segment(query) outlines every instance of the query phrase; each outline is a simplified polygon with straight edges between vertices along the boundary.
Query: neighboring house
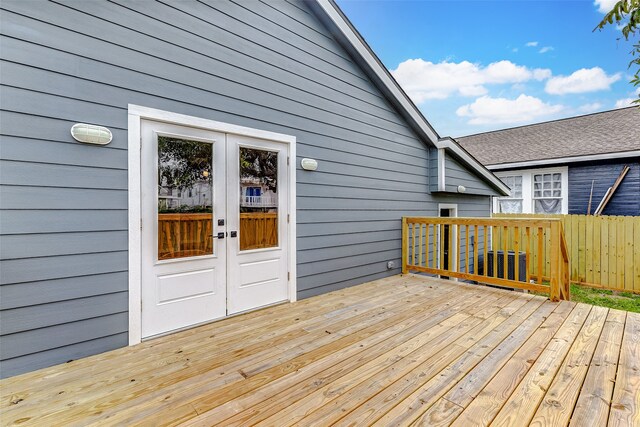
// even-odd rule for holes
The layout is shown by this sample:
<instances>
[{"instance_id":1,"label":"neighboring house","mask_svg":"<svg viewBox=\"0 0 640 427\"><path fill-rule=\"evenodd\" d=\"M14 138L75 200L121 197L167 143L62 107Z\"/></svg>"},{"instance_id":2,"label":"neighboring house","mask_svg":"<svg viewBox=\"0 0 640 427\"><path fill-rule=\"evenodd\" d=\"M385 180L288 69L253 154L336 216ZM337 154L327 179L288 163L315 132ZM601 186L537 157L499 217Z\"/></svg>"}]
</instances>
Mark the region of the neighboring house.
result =
<instances>
[{"instance_id":1,"label":"neighboring house","mask_svg":"<svg viewBox=\"0 0 640 427\"><path fill-rule=\"evenodd\" d=\"M258 179L245 178L241 178L240 185L241 183L241 207L246 208L272 208L277 207L278 202L276 193Z\"/></svg>"},{"instance_id":2,"label":"neighboring house","mask_svg":"<svg viewBox=\"0 0 640 427\"><path fill-rule=\"evenodd\" d=\"M186 188L172 188L164 186L159 187L158 191L159 209L177 209L183 206L192 206L211 207L212 202L209 183L200 181L202 182L196 182L192 185Z\"/></svg>"},{"instance_id":3,"label":"neighboring house","mask_svg":"<svg viewBox=\"0 0 640 427\"><path fill-rule=\"evenodd\" d=\"M4 377L133 344L150 337L282 301L292 301L401 273L401 216L489 216L491 196L509 194L506 186L450 138L440 138L412 103L335 4L329 0L234 3L222 1L138 2L38 2L3 0L1 6L2 103L0 263L1 373ZM277 181L277 229L274 247L244 251L239 238L241 206L252 193L241 192L240 156L268 152ZM184 159L199 175L208 177L206 196L212 195L211 212L180 216L173 226L170 213L163 213L163 238L158 237L159 207L168 194L158 194L158 154L171 158L162 166L172 175ZM76 122L97 125L110 129L113 140L104 146L75 142L69 131ZM301 158L316 159L317 171L302 170ZM176 251L175 239L189 239ZM253 233L263 229L257 219Z\"/></svg>"},{"instance_id":4,"label":"neighboring house","mask_svg":"<svg viewBox=\"0 0 640 427\"><path fill-rule=\"evenodd\" d=\"M593 214L609 188L613 186L625 166L631 167L621 184L602 212L605 215L640 215L640 107L631 107L615 110L456 138L461 145L505 182L511 189L511 196L497 198L494 202L494 212L516 213L586 214L591 196L591 214Z\"/></svg>"}]
</instances>

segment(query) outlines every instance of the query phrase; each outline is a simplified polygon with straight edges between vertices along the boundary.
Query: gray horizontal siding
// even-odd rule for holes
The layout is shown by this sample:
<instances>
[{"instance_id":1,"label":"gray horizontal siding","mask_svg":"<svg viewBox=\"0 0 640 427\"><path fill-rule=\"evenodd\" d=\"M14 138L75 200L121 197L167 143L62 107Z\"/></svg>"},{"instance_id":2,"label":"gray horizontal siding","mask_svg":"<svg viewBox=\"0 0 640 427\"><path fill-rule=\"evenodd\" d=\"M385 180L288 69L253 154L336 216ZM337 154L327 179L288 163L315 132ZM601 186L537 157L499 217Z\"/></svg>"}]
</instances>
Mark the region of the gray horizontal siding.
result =
<instances>
[{"instance_id":1,"label":"gray horizontal siding","mask_svg":"<svg viewBox=\"0 0 640 427\"><path fill-rule=\"evenodd\" d=\"M52 361L56 361L56 363L62 363L116 349L127 345L128 341L128 333L118 333L110 336L102 337L64 346L13 358L2 360L2 372L3 376L8 377L24 373L27 366L29 370L44 368L52 365Z\"/></svg>"},{"instance_id":2,"label":"gray horizontal siding","mask_svg":"<svg viewBox=\"0 0 640 427\"><path fill-rule=\"evenodd\" d=\"M54 302L90 297L100 295L128 291L128 276L127 271L109 273L39 281L34 281L0 286L0 310L5 310L24 307L37 306Z\"/></svg>"},{"instance_id":3,"label":"gray horizontal siding","mask_svg":"<svg viewBox=\"0 0 640 427\"><path fill-rule=\"evenodd\" d=\"M119 313L61 324L2 336L3 344L0 348L0 356L2 360L14 358L26 354L30 354L79 343L110 335L126 332L128 328L128 317L127 312Z\"/></svg>"},{"instance_id":4,"label":"gray horizontal siding","mask_svg":"<svg viewBox=\"0 0 640 427\"><path fill-rule=\"evenodd\" d=\"M117 231L127 231L128 223L127 211L125 209L117 210L99 209L93 210L55 210L47 209L46 216L48 220L42 221L43 214L42 209L34 210L3 210L2 215L2 221L0 221L0 235L21 234L32 234L78 232Z\"/></svg>"},{"instance_id":5,"label":"gray horizontal siding","mask_svg":"<svg viewBox=\"0 0 640 427\"><path fill-rule=\"evenodd\" d=\"M477 175L473 173L450 155L448 153L445 157L445 172L446 170L445 183L446 191L451 192L458 192L457 188L461 185L465 187L466 189L465 193L470 194L495 196L499 195L496 190L489 186L486 182L479 179Z\"/></svg>"},{"instance_id":6,"label":"gray horizontal siding","mask_svg":"<svg viewBox=\"0 0 640 427\"><path fill-rule=\"evenodd\" d=\"M603 211L603 215L625 215L636 216L640 215L640 158L632 158L619 161L600 162L569 165L568 172L568 179L569 191L568 206L569 214L586 214L593 180L593 193L591 207L591 213L593 213L604 196L608 188L614 184L625 165L630 166L630 170Z\"/></svg>"},{"instance_id":7,"label":"gray horizontal siding","mask_svg":"<svg viewBox=\"0 0 640 427\"><path fill-rule=\"evenodd\" d=\"M487 198L431 196L429 153L393 107L302 2L138 2L117 0L113 2L25 2L8 0L0 4L2 65L0 135L2 139L0 248L2 341L2 377L122 346L127 344L127 104L134 104L296 136L298 156L315 158L319 163L318 172L297 171L299 298L303 298L400 272L400 218L404 215L436 215L435 201L457 201L482 215L489 214ZM113 143L103 147L81 145L70 139L69 128L78 121L108 126L114 135ZM396 268L387 271L386 261L396 261Z\"/></svg>"},{"instance_id":8,"label":"gray horizontal siding","mask_svg":"<svg viewBox=\"0 0 640 427\"><path fill-rule=\"evenodd\" d=\"M97 317L111 314L114 307L120 307L127 306L128 296L127 292L114 293L50 303L47 306L47 310L40 310L38 306L30 306L0 311L0 334L5 335L47 327L52 324L73 322L91 317Z\"/></svg>"}]
</instances>

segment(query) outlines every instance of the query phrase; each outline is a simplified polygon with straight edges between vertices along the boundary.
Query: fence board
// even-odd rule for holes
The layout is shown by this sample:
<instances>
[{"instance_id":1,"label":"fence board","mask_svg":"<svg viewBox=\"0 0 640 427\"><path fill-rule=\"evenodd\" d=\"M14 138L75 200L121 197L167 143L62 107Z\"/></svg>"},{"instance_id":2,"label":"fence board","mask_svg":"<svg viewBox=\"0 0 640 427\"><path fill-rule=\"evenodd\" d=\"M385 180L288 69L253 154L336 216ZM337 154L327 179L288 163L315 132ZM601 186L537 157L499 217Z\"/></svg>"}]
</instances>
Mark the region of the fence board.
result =
<instances>
[{"instance_id":1,"label":"fence board","mask_svg":"<svg viewBox=\"0 0 640 427\"><path fill-rule=\"evenodd\" d=\"M601 273L601 279L599 283L604 287L607 288L609 287L609 262L608 255L610 250L609 241L609 225L607 220L600 220L601 230L601 251L600 255L602 272Z\"/></svg>"},{"instance_id":2,"label":"fence board","mask_svg":"<svg viewBox=\"0 0 640 427\"><path fill-rule=\"evenodd\" d=\"M636 285L640 283L640 248L631 247L634 254L634 290L636 289ZM633 242L640 242L640 217L636 217L634 221L634 237Z\"/></svg>"},{"instance_id":3,"label":"fence board","mask_svg":"<svg viewBox=\"0 0 640 427\"><path fill-rule=\"evenodd\" d=\"M553 215L531 214L494 214L494 217L534 219L532 218L562 218L567 244L571 259L571 282L614 290L640 293L640 217L620 216ZM542 276L549 276L549 261L548 252L550 236L546 232L543 236L543 249L545 262L542 267ZM538 276L539 265L536 251L532 250L532 259L529 272L533 278ZM531 243L538 246L538 228L534 227L531 232ZM511 235L505 239L513 250L514 231L510 230ZM523 242L522 229L519 236L520 242ZM504 237L500 233L500 247ZM492 245L496 249L496 238Z\"/></svg>"},{"instance_id":4,"label":"fence board","mask_svg":"<svg viewBox=\"0 0 640 427\"><path fill-rule=\"evenodd\" d=\"M601 227L597 221L592 221L591 224L593 228L593 248L591 252L591 255L593 259L593 278L591 283L601 283L601 249L602 245L601 236Z\"/></svg>"}]
</instances>

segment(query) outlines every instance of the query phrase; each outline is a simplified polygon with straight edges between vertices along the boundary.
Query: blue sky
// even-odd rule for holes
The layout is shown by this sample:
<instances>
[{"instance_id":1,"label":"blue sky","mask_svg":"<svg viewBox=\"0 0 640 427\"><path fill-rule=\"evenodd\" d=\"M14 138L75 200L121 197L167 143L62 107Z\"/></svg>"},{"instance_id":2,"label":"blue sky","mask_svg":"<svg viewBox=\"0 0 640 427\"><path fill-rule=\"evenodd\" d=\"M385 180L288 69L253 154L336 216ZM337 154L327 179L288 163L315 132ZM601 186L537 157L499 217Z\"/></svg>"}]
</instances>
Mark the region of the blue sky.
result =
<instances>
[{"instance_id":1,"label":"blue sky","mask_svg":"<svg viewBox=\"0 0 640 427\"><path fill-rule=\"evenodd\" d=\"M629 82L632 73L627 69L630 58L631 43L619 39L620 31L613 26L602 31L591 31L616 0L548 1L450 1L337 0L340 6L379 57L441 135L459 136L601 111L627 106L636 93Z\"/></svg>"}]
</instances>

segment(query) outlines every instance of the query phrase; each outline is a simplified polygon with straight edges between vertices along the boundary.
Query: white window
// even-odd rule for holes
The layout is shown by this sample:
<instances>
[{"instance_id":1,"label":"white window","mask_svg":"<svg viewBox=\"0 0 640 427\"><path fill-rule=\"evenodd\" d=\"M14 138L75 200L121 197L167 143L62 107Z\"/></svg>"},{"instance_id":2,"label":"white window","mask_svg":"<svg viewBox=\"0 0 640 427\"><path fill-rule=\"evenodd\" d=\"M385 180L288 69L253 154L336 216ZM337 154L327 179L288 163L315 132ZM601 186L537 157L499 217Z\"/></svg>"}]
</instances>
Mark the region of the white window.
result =
<instances>
[{"instance_id":1,"label":"white window","mask_svg":"<svg viewBox=\"0 0 640 427\"><path fill-rule=\"evenodd\" d=\"M536 213L557 214L562 213L562 184L561 173L546 173L542 174L533 174L533 190L534 212Z\"/></svg>"},{"instance_id":2,"label":"white window","mask_svg":"<svg viewBox=\"0 0 640 427\"><path fill-rule=\"evenodd\" d=\"M498 198L498 211L502 213L523 213L523 208L522 183L523 177L520 175L514 175L510 176L506 176L501 178L504 183L511 189L511 196Z\"/></svg>"},{"instance_id":3,"label":"white window","mask_svg":"<svg viewBox=\"0 0 640 427\"><path fill-rule=\"evenodd\" d=\"M497 213L529 213L564 214L568 213L568 167L563 167L544 169L535 169L501 172L495 174L511 189L511 195L507 197L500 197L494 198L493 211Z\"/></svg>"}]
</instances>

